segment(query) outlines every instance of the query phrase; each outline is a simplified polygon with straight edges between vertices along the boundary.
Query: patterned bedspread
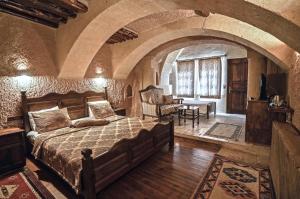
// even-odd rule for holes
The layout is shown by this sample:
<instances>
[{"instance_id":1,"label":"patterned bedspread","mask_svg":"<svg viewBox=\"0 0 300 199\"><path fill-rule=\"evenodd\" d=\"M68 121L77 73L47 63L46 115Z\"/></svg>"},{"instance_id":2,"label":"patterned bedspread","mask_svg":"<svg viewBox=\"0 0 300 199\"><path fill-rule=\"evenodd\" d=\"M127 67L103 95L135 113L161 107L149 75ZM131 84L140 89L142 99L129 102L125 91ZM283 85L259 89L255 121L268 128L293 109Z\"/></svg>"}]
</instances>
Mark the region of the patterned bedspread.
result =
<instances>
[{"instance_id":1,"label":"patterned bedspread","mask_svg":"<svg viewBox=\"0 0 300 199\"><path fill-rule=\"evenodd\" d=\"M108 151L117 142L125 138L132 138L136 137L141 129L151 130L157 123L152 120L142 120L138 118L125 118L121 119L115 117L110 119L113 121L110 124L103 126L76 128L64 128L40 134L35 140L32 153L36 159L39 159L54 170L66 181L71 185L76 192L78 192L80 187L80 173L82 166L81 157L82 159L81 150L85 148L90 148L93 152L93 157L97 157Z\"/></svg>"}]
</instances>

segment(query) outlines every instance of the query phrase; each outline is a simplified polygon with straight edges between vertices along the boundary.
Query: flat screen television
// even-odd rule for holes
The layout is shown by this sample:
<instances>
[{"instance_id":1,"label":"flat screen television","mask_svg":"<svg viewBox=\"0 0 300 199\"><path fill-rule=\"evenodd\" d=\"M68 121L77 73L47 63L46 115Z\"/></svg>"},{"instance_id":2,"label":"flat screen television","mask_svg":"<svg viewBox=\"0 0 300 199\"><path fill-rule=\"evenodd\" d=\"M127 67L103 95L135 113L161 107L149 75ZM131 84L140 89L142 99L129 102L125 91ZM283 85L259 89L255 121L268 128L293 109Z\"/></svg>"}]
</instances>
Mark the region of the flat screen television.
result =
<instances>
[{"instance_id":1,"label":"flat screen television","mask_svg":"<svg viewBox=\"0 0 300 199\"><path fill-rule=\"evenodd\" d=\"M271 96L278 95L285 98L287 94L287 74L285 73L277 73L275 74L271 74L267 75L266 86L267 96Z\"/></svg>"}]
</instances>

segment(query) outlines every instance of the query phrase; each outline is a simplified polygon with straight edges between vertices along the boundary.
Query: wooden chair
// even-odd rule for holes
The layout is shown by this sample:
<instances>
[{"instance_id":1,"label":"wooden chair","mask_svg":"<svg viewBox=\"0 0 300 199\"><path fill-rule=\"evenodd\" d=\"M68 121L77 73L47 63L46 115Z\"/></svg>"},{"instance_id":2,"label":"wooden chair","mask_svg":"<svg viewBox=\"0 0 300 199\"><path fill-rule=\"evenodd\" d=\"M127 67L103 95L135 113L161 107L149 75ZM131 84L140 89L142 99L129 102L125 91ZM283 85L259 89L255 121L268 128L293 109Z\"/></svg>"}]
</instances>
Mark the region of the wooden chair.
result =
<instances>
[{"instance_id":1,"label":"wooden chair","mask_svg":"<svg viewBox=\"0 0 300 199\"><path fill-rule=\"evenodd\" d=\"M178 108L182 106L181 102L183 101L180 99L173 99L171 95L163 95L163 89L151 85L144 89L139 91L140 93L140 97L142 105L143 119L146 117L144 116L157 117L160 121L163 117L168 116L174 114L178 114Z\"/></svg>"}]
</instances>

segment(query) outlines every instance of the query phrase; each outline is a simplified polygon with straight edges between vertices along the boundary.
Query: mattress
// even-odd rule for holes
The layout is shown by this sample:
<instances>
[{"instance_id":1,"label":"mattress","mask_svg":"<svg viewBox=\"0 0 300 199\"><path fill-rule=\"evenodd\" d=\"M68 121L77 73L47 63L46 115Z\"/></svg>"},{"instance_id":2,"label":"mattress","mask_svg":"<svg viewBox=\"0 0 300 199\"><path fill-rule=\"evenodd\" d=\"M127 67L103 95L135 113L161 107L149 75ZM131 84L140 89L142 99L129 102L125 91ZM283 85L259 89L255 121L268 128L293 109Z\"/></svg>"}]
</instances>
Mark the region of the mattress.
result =
<instances>
[{"instance_id":1,"label":"mattress","mask_svg":"<svg viewBox=\"0 0 300 199\"><path fill-rule=\"evenodd\" d=\"M151 130L157 123L152 120L142 120L138 118L128 118L114 116L109 118L112 122L104 126L98 126L78 128L72 128L68 127L40 134L34 138L34 144L32 154L35 158L40 160L57 172L65 181L69 183L77 193L80 189L80 172L82 168L81 153L82 149L89 148L93 150L93 157L98 157L110 150L116 143L123 139L131 139L137 136L141 129Z\"/></svg>"}]
</instances>

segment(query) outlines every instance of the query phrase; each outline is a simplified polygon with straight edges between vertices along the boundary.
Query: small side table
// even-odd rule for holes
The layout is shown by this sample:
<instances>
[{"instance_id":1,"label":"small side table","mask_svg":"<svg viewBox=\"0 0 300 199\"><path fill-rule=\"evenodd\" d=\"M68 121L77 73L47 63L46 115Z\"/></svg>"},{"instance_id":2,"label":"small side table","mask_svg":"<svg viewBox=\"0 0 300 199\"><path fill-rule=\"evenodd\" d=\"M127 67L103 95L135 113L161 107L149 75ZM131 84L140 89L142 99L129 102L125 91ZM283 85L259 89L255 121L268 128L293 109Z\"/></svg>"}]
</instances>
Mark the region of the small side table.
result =
<instances>
[{"instance_id":1,"label":"small side table","mask_svg":"<svg viewBox=\"0 0 300 199\"><path fill-rule=\"evenodd\" d=\"M186 123L186 119L192 120L192 126L194 129L194 123L197 118L197 124L199 124L200 113L199 112L199 107L197 106L183 106L179 108L178 113L179 127L180 125L180 121L182 117L184 119L184 123ZM191 111L191 115L190 113L187 113L187 111Z\"/></svg>"},{"instance_id":2,"label":"small side table","mask_svg":"<svg viewBox=\"0 0 300 199\"><path fill-rule=\"evenodd\" d=\"M126 116L126 109L124 108L114 108L114 111L117 115L122 116Z\"/></svg>"},{"instance_id":3,"label":"small side table","mask_svg":"<svg viewBox=\"0 0 300 199\"><path fill-rule=\"evenodd\" d=\"M19 128L8 128L10 129L6 129L0 130L0 174L20 168L24 167L26 164L26 154L25 145L24 134L24 130Z\"/></svg>"}]
</instances>

